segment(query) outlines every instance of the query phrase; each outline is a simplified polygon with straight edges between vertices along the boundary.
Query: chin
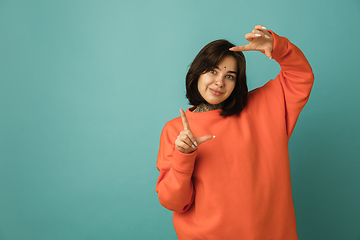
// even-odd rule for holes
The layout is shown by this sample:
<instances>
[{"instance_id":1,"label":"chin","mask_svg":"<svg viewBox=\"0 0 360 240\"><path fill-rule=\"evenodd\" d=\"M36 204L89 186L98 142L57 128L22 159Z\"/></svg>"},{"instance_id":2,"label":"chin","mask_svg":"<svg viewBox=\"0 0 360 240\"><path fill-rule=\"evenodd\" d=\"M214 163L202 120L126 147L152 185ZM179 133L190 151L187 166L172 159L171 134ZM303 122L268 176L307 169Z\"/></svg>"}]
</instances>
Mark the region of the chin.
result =
<instances>
[{"instance_id":1,"label":"chin","mask_svg":"<svg viewBox=\"0 0 360 240\"><path fill-rule=\"evenodd\" d=\"M214 105L216 105L221 103L224 101L207 101L207 103Z\"/></svg>"}]
</instances>

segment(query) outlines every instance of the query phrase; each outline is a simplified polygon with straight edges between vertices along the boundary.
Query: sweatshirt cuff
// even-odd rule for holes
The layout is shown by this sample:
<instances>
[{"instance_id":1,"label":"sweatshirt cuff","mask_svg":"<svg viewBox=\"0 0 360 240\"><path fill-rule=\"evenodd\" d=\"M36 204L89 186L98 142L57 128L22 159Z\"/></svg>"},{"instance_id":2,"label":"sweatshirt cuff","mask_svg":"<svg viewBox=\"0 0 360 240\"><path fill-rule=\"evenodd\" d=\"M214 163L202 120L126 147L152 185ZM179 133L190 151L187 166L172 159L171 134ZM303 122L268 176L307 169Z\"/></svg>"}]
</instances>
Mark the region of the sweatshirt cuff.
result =
<instances>
[{"instance_id":1,"label":"sweatshirt cuff","mask_svg":"<svg viewBox=\"0 0 360 240\"><path fill-rule=\"evenodd\" d=\"M280 58L286 54L290 43L288 39L284 37L282 37L278 35L272 31L270 30L266 30L272 34L274 40L273 45L272 58L275 59L275 60Z\"/></svg>"},{"instance_id":2,"label":"sweatshirt cuff","mask_svg":"<svg viewBox=\"0 0 360 240\"><path fill-rule=\"evenodd\" d=\"M175 148L173 155L172 162L171 161L172 167L173 167L179 172L189 173L193 172L194 168L195 159L197 155L197 150L194 151L194 152L187 154L181 152Z\"/></svg>"}]
</instances>

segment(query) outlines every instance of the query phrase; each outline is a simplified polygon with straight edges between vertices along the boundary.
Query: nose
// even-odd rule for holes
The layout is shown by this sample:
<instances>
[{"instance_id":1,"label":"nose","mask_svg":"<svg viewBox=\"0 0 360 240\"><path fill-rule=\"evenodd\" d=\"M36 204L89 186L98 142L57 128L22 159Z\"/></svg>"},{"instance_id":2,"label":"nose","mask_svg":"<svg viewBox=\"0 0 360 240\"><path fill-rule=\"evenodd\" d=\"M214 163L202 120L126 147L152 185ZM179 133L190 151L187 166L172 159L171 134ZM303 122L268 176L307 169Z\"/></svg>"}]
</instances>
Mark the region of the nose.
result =
<instances>
[{"instance_id":1,"label":"nose","mask_svg":"<svg viewBox=\"0 0 360 240\"><path fill-rule=\"evenodd\" d=\"M215 85L219 87L223 87L224 86L224 82L223 79L222 74L219 74L215 80Z\"/></svg>"}]
</instances>

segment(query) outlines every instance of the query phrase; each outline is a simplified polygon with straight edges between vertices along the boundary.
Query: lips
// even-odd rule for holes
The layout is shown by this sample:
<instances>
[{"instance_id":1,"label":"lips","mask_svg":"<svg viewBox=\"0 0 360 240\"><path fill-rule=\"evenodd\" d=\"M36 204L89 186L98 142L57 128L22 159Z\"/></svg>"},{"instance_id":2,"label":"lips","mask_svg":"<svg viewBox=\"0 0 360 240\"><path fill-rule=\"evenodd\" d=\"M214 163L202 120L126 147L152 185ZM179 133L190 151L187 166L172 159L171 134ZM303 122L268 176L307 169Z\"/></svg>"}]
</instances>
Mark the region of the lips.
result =
<instances>
[{"instance_id":1,"label":"lips","mask_svg":"<svg viewBox=\"0 0 360 240\"><path fill-rule=\"evenodd\" d=\"M216 96L219 96L223 94L222 92L215 90L210 88L211 93Z\"/></svg>"}]
</instances>

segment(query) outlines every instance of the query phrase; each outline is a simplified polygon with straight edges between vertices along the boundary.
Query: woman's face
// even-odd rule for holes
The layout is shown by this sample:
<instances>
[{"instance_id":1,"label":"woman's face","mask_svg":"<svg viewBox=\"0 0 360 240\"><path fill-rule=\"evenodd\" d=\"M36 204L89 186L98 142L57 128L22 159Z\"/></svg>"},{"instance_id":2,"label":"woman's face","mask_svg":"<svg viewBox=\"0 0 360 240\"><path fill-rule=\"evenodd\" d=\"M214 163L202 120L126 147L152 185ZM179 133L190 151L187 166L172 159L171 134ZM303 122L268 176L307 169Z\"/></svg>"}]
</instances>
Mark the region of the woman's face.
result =
<instances>
[{"instance_id":1,"label":"woman's face","mask_svg":"<svg viewBox=\"0 0 360 240\"><path fill-rule=\"evenodd\" d=\"M225 56L219 63L215 68L201 75L198 80L198 89L201 95L208 103L213 104L217 104L221 103L227 99L231 94L235 86L236 82L237 63L234 57L230 56Z\"/></svg>"}]
</instances>

